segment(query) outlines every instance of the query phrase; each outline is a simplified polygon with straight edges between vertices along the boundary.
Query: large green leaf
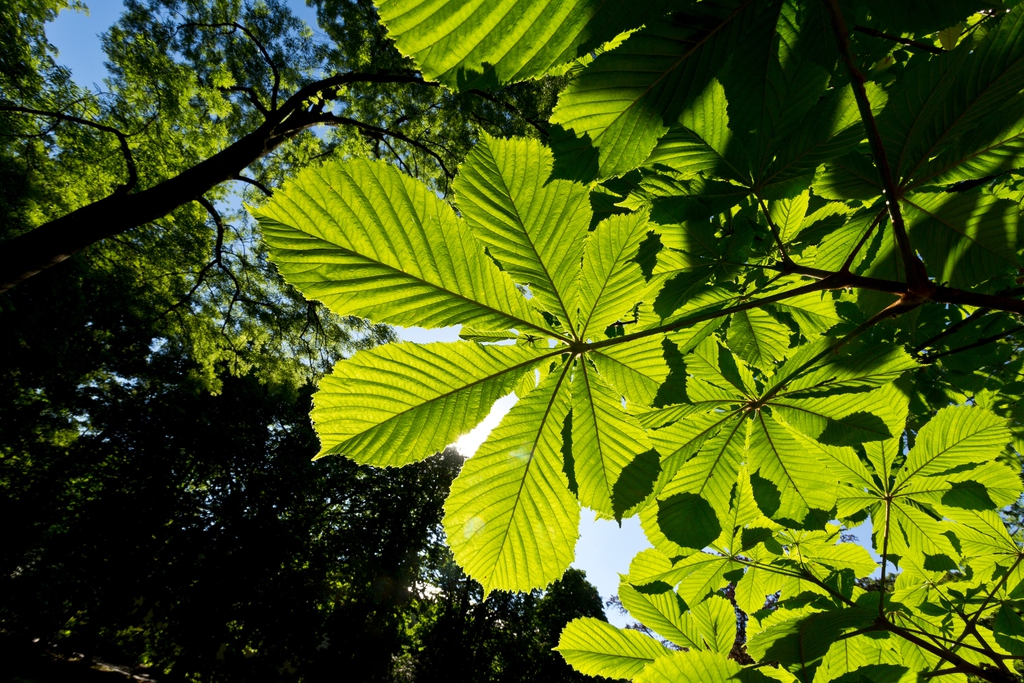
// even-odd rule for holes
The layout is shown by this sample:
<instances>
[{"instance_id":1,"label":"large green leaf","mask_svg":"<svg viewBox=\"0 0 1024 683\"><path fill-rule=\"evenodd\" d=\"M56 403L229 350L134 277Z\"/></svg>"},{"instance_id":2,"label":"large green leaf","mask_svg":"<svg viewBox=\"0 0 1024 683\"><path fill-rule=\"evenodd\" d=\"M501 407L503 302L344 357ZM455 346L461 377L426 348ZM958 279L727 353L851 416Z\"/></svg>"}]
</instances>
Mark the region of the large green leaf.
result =
<instances>
[{"instance_id":1,"label":"large green leaf","mask_svg":"<svg viewBox=\"0 0 1024 683\"><path fill-rule=\"evenodd\" d=\"M783 613L776 623L749 638L746 649L755 659L777 661L804 683L813 683L814 674L831 646L843 632L868 625L876 619L877 613L866 609L851 608L839 610L813 613L809 615L798 613L789 618Z\"/></svg>"},{"instance_id":2,"label":"large green leaf","mask_svg":"<svg viewBox=\"0 0 1024 683\"><path fill-rule=\"evenodd\" d=\"M689 614L686 605L674 590L657 593L650 591L641 592L625 581L620 583L618 595L622 604L629 612L631 616L639 621L662 637L679 647L698 650L706 648L694 620Z\"/></svg>"},{"instance_id":3,"label":"large green leaf","mask_svg":"<svg viewBox=\"0 0 1024 683\"><path fill-rule=\"evenodd\" d=\"M577 366L571 386L572 400L572 452L579 499L582 504L606 515L620 516L624 508L616 503L615 486L623 471L638 455L652 449L647 436L636 417L626 412L619 395L610 388L597 372L584 361Z\"/></svg>"},{"instance_id":4,"label":"large green leaf","mask_svg":"<svg viewBox=\"0 0 1024 683\"><path fill-rule=\"evenodd\" d=\"M908 230L913 243L924 258L931 274L942 282L947 282L956 287L968 287L1016 268L1018 261L1016 253L1022 237L1019 230L1020 209L1014 202L975 192L959 194L937 193L933 194L917 193L905 196L901 203L905 208Z\"/></svg>"},{"instance_id":5,"label":"large green leaf","mask_svg":"<svg viewBox=\"0 0 1024 683\"><path fill-rule=\"evenodd\" d=\"M312 417L322 443L318 457L335 454L345 455L356 461L381 466L403 465L426 458L471 429L487 415L493 402L512 391L519 378L553 352L526 346L483 346L471 343L421 345L408 343L386 345L373 350L361 352L336 364L333 374L323 379L315 396Z\"/></svg>"},{"instance_id":6,"label":"large green leaf","mask_svg":"<svg viewBox=\"0 0 1024 683\"><path fill-rule=\"evenodd\" d=\"M572 620L562 632L556 649L574 669L588 675L619 679L631 679L654 661L671 653L671 651L653 639L636 631L620 629L603 621L589 617Z\"/></svg>"},{"instance_id":7,"label":"large green leaf","mask_svg":"<svg viewBox=\"0 0 1024 683\"><path fill-rule=\"evenodd\" d=\"M998 7L997 3L986 0L943 0L939 2L931 0L906 0L896 3L885 0L843 0L842 4L854 7L861 5L869 9L871 20L883 29L926 34L955 25L977 11Z\"/></svg>"},{"instance_id":8,"label":"large green leaf","mask_svg":"<svg viewBox=\"0 0 1024 683\"><path fill-rule=\"evenodd\" d=\"M1010 434L1005 420L985 410L963 406L955 406L943 409L919 431L915 445L910 451L895 481L895 492L920 490L913 480L919 478L930 479L942 477L965 467L976 466L994 460L1010 441Z\"/></svg>"},{"instance_id":9,"label":"large green leaf","mask_svg":"<svg viewBox=\"0 0 1024 683\"><path fill-rule=\"evenodd\" d=\"M740 39L751 27L758 26L764 3L747 0L715 0L696 4L674 14L671 19L650 22L618 48L600 56L578 76L560 96L552 121L572 130L580 137L587 136L599 152L600 174L605 177L622 173L638 166L649 156L657 141L676 120L685 108L704 90Z\"/></svg>"},{"instance_id":10,"label":"large green leaf","mask_svg":"<svg viewBox=\"0 0 1024 683\"><path fill-rule=\"evenodd\" d=\"M562 464L562 429L569 410L568 371L566 367L552 374L513 407L475 455L466 462L445 504L444 529L456 560L469 576L480 582L486 590L527 590L544 586L560 577L572 561L579 523L579 505L569 490Z\"/></svg>"},{"instance_id":11,"label":"large green leaf","mask_svg":"<svg viewBox=\"0 0 1024 683\"><path fill-rule=\"evenodd\" d=\"M486 88L543 75L547 70L584 56L621 32L636 28L664 11L664 0L643 0L633 3L612 3L590 0L559 3L542 0L382 0L379 4L380 17L401 52L414 58L427 79L436 79L450 87L459 89Z\"/></svg>"},{"instance_id":12,"label":"large green leaf","mask_svg":"<svg viewBox=\"0 0 1024 683\"><path fill-rule=\"evenodd\" d=\"M483 329L545 329L545 323L516 289L508 275L500 272L484 253L463 220L424 185L402 174L396 167L380 162L352 160L305 170L256 212L271 256L284 278L310 298L321 300L337 314L365 316L376 321L409 326L440 327L462 323Z\"/></svg>"},{"instance_id":13,"label":"large green leaf","mask_svg":"<svg viewBox=\"0 0 1024 683\"><path fill-rule=\"evenodd\" d=\"M670 656L658 659L634 679L637 683L679 683L684 680L704 683L769 683L770 679L757 669L744 669L737 663L718 653L689 651L675 653Z\"/></svg>"},{"instance_id":14,"label":"large green leaf","mask_svg":"<svg viewBox=\"0 0 1024 683\"><path fill-rule=\"evenodd\" d=\"M928 178L921 173L923 167L946 148L957 143L962 136L973 133L975 141L979 126L988 126L991 133L999 133L1007 124L1020 120L1022 110L1013 98L1024 86L1024 8L1018 7L999 20L999 25L977 44L966 43L950 53L936 57L920 56L914 58L890 94L889 104L877 121L892 169L902 186L912 187ZM947 168L955 164L947 160Z\"/></svg>"},{"instance_id":15,"label":"large green leaf","mask_svg":"<svg viewBox=\"0 0 1024 683\"><path fill-rule=\"evenodd\" d=\"M813 174L819 166L847 154L864 138L865 133L852 87L829 90L810 110L798 129L781 142L771 161L759 177L759 184L765 194L769 193L772 186L785 187L787 182ZM886 92L870 81L865 87L874 114L880 113L886 101ZM869 178L876 179L877 173L872 173ZM829 194L819 193L828 198Z\"/></svg>"},{"instance_id":16,"label":"large green leaf","mask_svg":"<svg viewBox=\"0 0 1024 683\"><path fill-rule=\"evenodd\" d=\"M734 646L737 632L736 614L731 603L720 595L714 595L694 607L691 612L693 621L705 643L706 649L727 657Z\"/></svg>"},{"instance_id":17,"label":"large green leaf","mask_svg":"<svg viewBox=\"0 0 1024 683\"><path fill-rule=\"evenodd\" d=\"M728 335L729 346L731 350L753 366L764 368L784 358L790 343L790 333L786 327L764 310L755 308L732 314Z\"/></svg>"},{"instance_id":18,"label":"large green leaf","mask_svg":"<svg viewBox=\"0 0 1024 683\"><path fill-rule=\"evenodd\" d=\"M664 339L663 335L652 335L637 340L606 347L600 350L591 351L588 355L604 378L626 397L628 408L641 408L650 406L654 402L659 390L669 373L669 366L665 360Z\"/></svg>"},{"instance_id":19,"label":"large green leaf","mask_svg":"<svg viewBox=\"0 0 1024 683\"><path fill-rule=\"evenodd\" d=\"M550 151L535 141L524 139L500 140L484 135L460 167L454 186L458 203L474 234L517 283L528 285L540 308L558 316L566 328L573 326L583 247L592 215L588 191L581 185L561 180L541 184L550 174L553 161ZM609 273L618 273L614 259L607 269ZM602 261L596 252L588 261Z\"/></svg>"},{"instance_id":20,"label":"large green leaf","mask_svg":"<svg viewBox=\"0 0 1024 683\"><path fill-rule=\"evenodd\" d=\"M580 277L578 310L580 314L578 328L581 339L600 339L610 325L632 316L632 309L641 298L646 285L641 269L634 260L641 244L648 232L647 218L642 214L610 216L599 224L586 238L582 272Z\"/></svg>"}]
</instances>

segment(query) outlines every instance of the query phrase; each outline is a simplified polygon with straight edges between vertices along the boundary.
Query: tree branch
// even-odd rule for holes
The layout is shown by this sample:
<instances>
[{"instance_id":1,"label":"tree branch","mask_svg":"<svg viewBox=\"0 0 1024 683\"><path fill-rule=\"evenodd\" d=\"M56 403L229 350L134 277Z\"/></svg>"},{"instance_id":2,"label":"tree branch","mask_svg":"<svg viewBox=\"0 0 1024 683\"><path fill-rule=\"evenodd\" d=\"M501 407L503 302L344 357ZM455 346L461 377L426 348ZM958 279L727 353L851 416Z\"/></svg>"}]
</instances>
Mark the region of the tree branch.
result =
<instances>
[{"instance_id":1,"label":"tree branch","mask_svg":"<svg viewBox=\"0 0 1024 683\"><path fill-rule=\"evenodd\" d=\"M138 183L138 172L128 142L127 135L114 127L67 114L40 110L14 105L0 104L0 111L7 111L21 113L25 113L36 116L52 118L59 122L70 122L89 127L115 135L119 142L122 154L125 160L128 176L128 181L117 188L112 196L127 194Z\"/></svg>"},{"instance_id":2,"label":"tree branch","mask_svg":"<svg viewBox=\"0 0 1024 683\"><path fill-rule=\"evenodd\" d=\"M255 161L267 155L287 140L319 122L307 110L309 100L324 92L354 83L399 83L438 87L438 83L428 82L412 72L384 73L349 72L335 75L306 85L291 96L259 126L219 152L175 176L139 192L129 194L124 190L43 224L28 232L3 242L0 251L0 291L5 291L20 282L64 260L92 244L161 218L176 208L201 196L220 183L233 179ZM95 127L104 125L82 120L77 122ZM128 168L135 181L135 168L133 162Z\"/></svg>"},{"instance_id":3,"label":"tree branch","mask_svg":"<svg viewBox=\"0 0 1024 683\"><path fill-rule=\"evenodd\" d=\"M857 66L852 54L848 32L837 0L823 0L831 13L832 24L841 56L851 76L851 82L882 184L896 239L907 274L907 281L910 291L919 296L932 288L923 264L917 257L910 243L899 205L900 195L889 165L879 131L870 106L865 87L866 79Z\"/></svg>"},{"instance_id":4,"label":"tree branch","mask_svg":"<svg viewBox=\"0 0 1024 683\"><path fill-rule=\"evenodd\" d=\"M542 140L547 140L549 137L549 133L540 123L523 115L521 111L513 105L503 101L491 94L481 90L475 89L471 89L463 92L471 94L496 104L501 107L530 124L539 134Z\"/></svg>"},{"instance_id":5,"label":"tree branch","mask_svg":"<svg viewBox=\"0 0 1024 683\"><path fill-rule=\"evenodd\" d=\"M885 39L934 54L942 54L946 51L941 48L891 34L867 27L855 25L854 30L858 32L876 37Z\"/></svg>"},{"instance_id":6,"label":"tree branch","mask_svg":"<svg viewBox=\"0 0 1024 683\"><path fill-rule=\"evenodd\" d=\"M252 104L266 117L270 113L266 107L260 100L254 88L243 86L231 86L229 87L219 87L218 90L225 92L240 92L246 95Z\"/></svg>"},{"instance_id":7,"label":"tree branch","mask_svg":"<svg viewBox=\"0 0 1024 683\"><path fill-rule=\"evenodd\" d=\"M274 193L271 189L258 180L239 174L231 179L246 183L255 187L263 192L268 197L272 197Z\"/></svg>"},{"instance_id":8,"label":"tree branch","mask_svg":"<svg viewBox=\"0 0 1024 683\"><path fill-rule=\"evenodd\" d=\"M327 112L315 114L315 122L331 125L346 125L355 127L371 136L388 137L400 140L417 148L434 158L442 170L449 179L454 178L454 174L450 171L441 156L424 144L399 132L374 126L357 120Z\"/></svg>"},{"instance_id":9,"label":"tree branch","mask_svg":"<svg viewBox=\"0 0 1024 683\"><path fill-rule=\"evenodd\" d=\"M241 31L245 35L250 39L260 52L265 62L271 70L273 78L273 86L271 92L271 103L270 110L273 111L277 109L277 102L281 79L278 67L271 57L268 51L265 47L247 27L236 22L216 23L207 23L187 22L181 26L204 28L230 28L232 33L237 30Z\"/></svg>"}]
</instances>

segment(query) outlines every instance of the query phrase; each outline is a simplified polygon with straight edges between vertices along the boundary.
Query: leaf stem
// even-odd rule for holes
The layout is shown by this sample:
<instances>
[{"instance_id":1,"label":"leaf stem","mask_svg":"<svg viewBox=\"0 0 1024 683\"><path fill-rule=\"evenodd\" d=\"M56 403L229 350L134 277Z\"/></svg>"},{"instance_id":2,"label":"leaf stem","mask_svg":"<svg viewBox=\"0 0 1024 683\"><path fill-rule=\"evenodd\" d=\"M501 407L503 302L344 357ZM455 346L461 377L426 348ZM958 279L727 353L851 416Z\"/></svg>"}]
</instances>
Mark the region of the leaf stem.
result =
<instances>
[{"instance_id":1,"label":"leaf stem","mask_svg":"<svg viewBox=\"0 0 1024 683\"><path fill-rule=\"evenodd\" d=\"M936 354L927 356L927 361L932 362L939 358L984 346L991 343L1024 330L1024 325L1019 325L998 334L983 338L965 346L949 350Z\"/></svg>"},{"instance_id":2,"label":"leaf stem","mask_svg":"<svg viewBox=\"0 0 1024 683\"><path fill-rule=\"evenodd\" d=\"M781 233L770 216L767 208L759 193L756 198L770 230L779 249L783 266L787 267L794 264L790 257L781 237Z\"/></svg>"},{"instance_id":3,"label":"leaf stem","mask_svg":"<svg viewBox=\"0 0 1024 683\"><path fill-rule=\"evenodd\" d=\"M831 14L832 24L841 56L851 76L851 82L878 172L882 183L888 209L893 225L893 229L907 274L907 282L911 291L920 290L926 291L932 287L923 264L917 257L910 242L899 205L900 194L887 159L880 132L872 112L865 87L866 78L856 65L851 49L849 36L838 0L823 0Z\"/></svg>"},{"instance_id":4,"label":"leaf stem","mask_svg":"<svg viewBox=\"0 0 1024 683\"><path fill-rule=\"evenodd\" d=\"M865 233L861 238L858 243L846 259L841 267L839 272L844 273L849 273L856 256L887 214L887 211L883 210L876 217Z\"/></svg>"},{"instance_id":5,"label":"leaf stem","mask_svg":"<svg viewBox=\"0 0 1024 683\"><path fill-rule=\"evenodd\" d=\"M858 25L855 25L853 30L864 34L888 40L917 49L934 54L943 54L945 51L941 48L931 45L910 39L883 32L879 30Z\"/></svg>"},{"instance_id":6,"label":"leaf stem","mask_svg":"<svg viewBox=\"0 0 1024 683\"><path fill-rule=\"evenodd\" d=\"M979 608L967 623L963 631L957 640L957 644L961 643L976 625L980 619L988 605L994 597L1002 588L1006 583L1009 577L1024 559L1024 553L1018 553L1017 558L993 589L984 600Z\"/></svg>"}]
</instances>

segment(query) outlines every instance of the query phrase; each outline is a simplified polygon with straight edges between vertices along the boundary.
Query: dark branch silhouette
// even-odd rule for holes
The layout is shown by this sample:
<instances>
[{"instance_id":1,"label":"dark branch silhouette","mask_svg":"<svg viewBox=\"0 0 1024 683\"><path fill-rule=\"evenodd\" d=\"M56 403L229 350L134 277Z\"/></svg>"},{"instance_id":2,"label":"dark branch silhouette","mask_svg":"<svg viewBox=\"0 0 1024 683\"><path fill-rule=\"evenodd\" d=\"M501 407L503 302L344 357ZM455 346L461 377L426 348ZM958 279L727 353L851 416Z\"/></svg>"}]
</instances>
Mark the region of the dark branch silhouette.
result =
<instances>
[{"instance_id":1,"label":"dark branch silhouette","mask_svg":"<svg viewBox=\"0 0 1024 683\"><path fill-rule=\"evenodd\" d=\"M137 168L128 141L128 136L116 128L93 121L72 115L56 112L46 111L14 105L0 104L0 111L5 111L30 114L30 115L55 119L56 122L68 122L89 127L115 135L118 140L127 169L128 179L126 183L119 186L113 196L126 194L135 187L138 181Z\"/></svg>"},{"instance_id":2,"label":"dark branch silhouette","mask_svg":"<svg viewBox=\"0 0 1024 683\"><path fill-rule=\"evenodd\" d=\"M22 235L3 242L0 251L0 291L5 291L20 282L64 260L92 244L163 217L179 206L198 199L218 184L237 178L246 168L304 130L320 124L357 125L363 130L375 130L373 126L342 117L330 122L324 120L323 112L309 111L313 98L333 98L332 91L351 83L387 83L416 84L426 87L438 87L437 83L424 81L419 75L410 72L388 73L349 72L335 75L307 85L297 91L267 116L263 123L216 154L175 176L138 192L131 193L124 189L46 223ZM126 137L117 129L61 114L54 115L116 134L130 157ZM129 166L129 188L134 187L137 177L133 161ZM46 116L54 113L6 107L7 111L17 111ZM401 136L404 141L414 144L408 136Z\"/></svg>"}]
</instances>

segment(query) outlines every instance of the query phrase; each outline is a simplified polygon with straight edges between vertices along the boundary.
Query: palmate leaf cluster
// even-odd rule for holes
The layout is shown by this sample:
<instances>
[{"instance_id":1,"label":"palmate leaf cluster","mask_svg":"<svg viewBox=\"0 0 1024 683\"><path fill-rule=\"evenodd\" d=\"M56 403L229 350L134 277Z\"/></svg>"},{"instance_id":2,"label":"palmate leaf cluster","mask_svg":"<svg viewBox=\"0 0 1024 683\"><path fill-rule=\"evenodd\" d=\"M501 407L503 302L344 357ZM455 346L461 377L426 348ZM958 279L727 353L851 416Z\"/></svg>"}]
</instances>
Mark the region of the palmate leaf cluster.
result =
<instances>
[{"instance_id":1,"label":"palmate leaf cluster","mask_svg":"<svg viewBox=\"0 0 1024 683\"><path fill-rule=\"evenodd\" d=\"M1024 7L960 0L939 3L795 0L603 3L526 0L387 0L379 12L400 50L416 59L424 75L455 89L474 89L554 73L567 76L546 142L482 137L457 171L452 205L390 165L352 160L305 171L257 213L273 258L286 280L338 313L406 326L462 326L459 343L386 345L341 362L321 385L312 414L325 454L393 467L424 459L482 421L497 398L513 393L519 399L451 486L444 529L456 561L488 590L528 590L556 580L572 562L581 506L609 520L638 515L652 547L636 556L619 590L622 604L665 642L587 619L568 625L558 649L582 673L641 681L908 681L929 678L1012 680L1014 661L1024 656L1022 549L1000 516L1021 495L1020 332L1020 136L1024 130ZM867 521L875 554L844 539L844 530ZM896 574L894 591L867 590L863 579ZM752 667L734 656L741 623Z\"/></svg>"}]
</instances>

